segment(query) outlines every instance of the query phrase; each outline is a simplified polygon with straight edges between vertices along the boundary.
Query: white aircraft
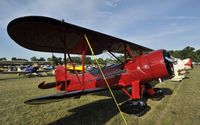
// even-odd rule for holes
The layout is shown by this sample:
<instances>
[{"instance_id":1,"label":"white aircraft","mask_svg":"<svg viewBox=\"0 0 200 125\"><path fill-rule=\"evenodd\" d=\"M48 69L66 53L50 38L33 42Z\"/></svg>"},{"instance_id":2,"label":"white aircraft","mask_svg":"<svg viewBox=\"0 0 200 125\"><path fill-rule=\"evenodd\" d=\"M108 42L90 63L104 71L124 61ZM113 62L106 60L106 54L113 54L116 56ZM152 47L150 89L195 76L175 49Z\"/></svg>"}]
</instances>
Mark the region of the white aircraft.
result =
<instances>
[{"instance_id":1,"label":"white aircraft","mask_svg":"<svg viewBox=\"0 0 200 125\"><path fill-rule=\"evenodd\" d=\"M186 70L194 68L193 67L192 59L190 58L186 58L188 59L184 59L183 62L185 66L185 68Z\"/></svg>"},{"instance_id":2,"label":"white aircraft","mask_svg":"<svg viewBox=\"0 0 200 125\"><path fill-rule=\"evenodd\" d=\"M175 57L176 62L174 64L173 62L174 72L174 77L170 80L175 81L181 81L185 78L186 70L192 69L193 67L192 60L193 59L189 58L183 60L176 58Z\"/></svg>"}]
</instances>

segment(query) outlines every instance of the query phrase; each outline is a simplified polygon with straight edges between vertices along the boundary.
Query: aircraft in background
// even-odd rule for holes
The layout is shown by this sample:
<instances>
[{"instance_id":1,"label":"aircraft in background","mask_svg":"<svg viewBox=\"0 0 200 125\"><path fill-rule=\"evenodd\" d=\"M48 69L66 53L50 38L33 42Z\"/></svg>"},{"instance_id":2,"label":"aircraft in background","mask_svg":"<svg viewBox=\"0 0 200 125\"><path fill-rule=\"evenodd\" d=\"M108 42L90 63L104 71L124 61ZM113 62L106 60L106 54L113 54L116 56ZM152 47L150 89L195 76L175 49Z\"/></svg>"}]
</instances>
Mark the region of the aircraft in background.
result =
<instances>
[{"instance_id":1,"label":"aircraft in background","mask_svg":"<svg viewBox=\"0 0 200 125\"><path fill-rule=\"evenodd\" d=\"M36 64L41 65L45 65L52 64L52 62L50 61L27 61L19 60L16 60L12 61L0 61L0 66L15 66L28 65L32 65Z\"/></svg>"},{"instance_id":2,"label":"aircraft in background","mask_svg":"<svg viewBox=\"0 0 200 125\"><path fill-rule=\"evenodd\" d=\"M61 65L57 66L55 73L56 82L45 83L45 81L37 86L41 89L46 89L55 87L60 92L52 95L39 97L24 102L27 104L41 104L53 102L75 97L75 98L92 93L113 89L114 90L118 89L123 91L129 99L122 104L124 107L129 108L132 113L137 115L145 112L147 108L147 105L143 98L144 94L153 99L159 100L164 96L162 89L151 87L150 82L159 78L164 78L171 77L173 73L172 59L165 49L155 50L111 36L101 33L68 23L47 17L35 16L29 16L27 17L22 17L12 20L8 25L7 30L10 37L18 44L28 49L37 51L48 52L64 53L64 60L65 64L64 67ZM92 55L101 53L106 50L121 63L93 70L89 72L85 72L85 59L86 55ZM70 54L75 54L82 55L82 73L78 74L71 58ZM70 63L73 68L74 72L73 74L69 72L66 67L66 56L69 56ZM113 53L119 53L124 54L124 61L119 60ZM133 54L136 52L140 53L137 55ZM131 87L131 92L127 90Z\"/></svg>"},{"instance_id":3,"label":"aircraft in background","mask_svg":"<svg viewBox=\"0 0 200 125\"><path fill-rule=\"evenodd\" d=\"M184 64L186 70L192 69L193 67L193 63L191 58L187 58L187 59L182 60Z\"/></svg>"},{"instance_id":4,"label":"aircraft in background","mask_svg":"<svg viewBox=\"0 0 200 125\"><path fill-rule=\"evenodd\" d=\"M83 68L82 65L77 65L73 64L74 66L74 68L73 67L72 65L67 65L66 67L68 71L74 72L74 69L75 67L75 70L79 73L81 73L84 68L85 70L86 66Z\"/></svg>"},{"instance_id":5,"label":"aircraft in background","mask_svg":"<svg viewBox=\"0 0 200 125\"><path fill-rule=\"evenodd\" d=\"M52 65L43 65L45 66L40 66L45 70L54 70L54 66Z\"/></svg>"},{"instance_id":6,"label":"aircraft in background","mask_svg":"<svg viewBox=\"0 0 200 125\"><path fill-rule=\"evenodd\" d=\"M2 67L2 70L0 70L0 74L18 74L20 76L24 75L28 75L30 79L31 76L44 76L48 74L46 73L50 70L54 70L48 67L49 69L44 69L44 67L42 70L40 66L43 65L45 66L50 64L53 62L47 61L25 61L18 60L14 61L0 61L0 67Z\"/></svg>"},{"instance_id":7,"label":"aircraft in background","mask_svg":"<svg viewBox=\"0 0 200 125\"><path fill-rule=\"evenodd\" d=\"M189 58L182 60L177 58L173 58L175 59L175 63L173 63L174 71L174 77L170 79L172 80L170 81L182 81L186 76L184 75L188 72L186 71L193 68L192 60L193 59Z\"/></svg>"},{"instance_id":8,"label":"aircraft in background","mask_svg":"<svg viewBox=\"0 0 200 125\"><path fill-rule=\"evenodd\" d=\"M1 71L0 74L18 74L19 76L28 75L29 79L31 76L37 76L35 75L42 76L46 76L48 71L50 70L39 70L39 66L37 65L31 65L33 66L30 65L26 67L22 66L23 67L17 66L17 71L10 71L12 70L8 71Z\"/></svg>"}]
</instances>

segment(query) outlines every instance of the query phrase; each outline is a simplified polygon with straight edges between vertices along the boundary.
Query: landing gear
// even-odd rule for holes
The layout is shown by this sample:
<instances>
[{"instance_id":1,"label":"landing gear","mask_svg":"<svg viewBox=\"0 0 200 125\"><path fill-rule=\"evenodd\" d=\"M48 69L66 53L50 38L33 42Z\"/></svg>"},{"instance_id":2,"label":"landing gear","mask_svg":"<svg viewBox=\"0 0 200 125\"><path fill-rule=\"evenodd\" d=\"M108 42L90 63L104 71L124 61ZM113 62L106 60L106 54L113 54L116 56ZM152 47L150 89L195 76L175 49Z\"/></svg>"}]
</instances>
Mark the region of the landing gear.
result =
<instances>
[{"instance_id":1,"label":"landing gear","mask_svg":"<svg viewBox=\"0 0 200 125\"><path fill-rule=\"evenodd\" d=\"M158 88L151 88L156 92L153 94L149 94L148 92L144 93L145 97L146 95L147 97L153 99L151 100L157 101L161 100L164 96L164 91L162 89Z\"/></svg>"},{"instance_id":2,"label":"landing gear","mask_svg":"<svg viewBox=\"0 0 200 125\"><path fill-rule=\"evenodd\" d=\"M147 106L146 102L140 99L138 100L129 100L125 102L121 105L120 106L121 110L126 113L128 114L132 114L138 116L140 116L144 115L148 110L149 112L150 107L148 106Z\"/></svg>"},{"instance_id":3,"label":"landing gear","mask_svg":"<svg viewBox=\"0 0 200 125\"><path fill-rule=\"evenodd\" d=\"M153 88L149 83L145 83L144 86L144 94L142 94L148 98L151 98L152 100L157 101L161 100L164 96L164 91L162 89L158 88Z\"/></svg>"}]
</instances>

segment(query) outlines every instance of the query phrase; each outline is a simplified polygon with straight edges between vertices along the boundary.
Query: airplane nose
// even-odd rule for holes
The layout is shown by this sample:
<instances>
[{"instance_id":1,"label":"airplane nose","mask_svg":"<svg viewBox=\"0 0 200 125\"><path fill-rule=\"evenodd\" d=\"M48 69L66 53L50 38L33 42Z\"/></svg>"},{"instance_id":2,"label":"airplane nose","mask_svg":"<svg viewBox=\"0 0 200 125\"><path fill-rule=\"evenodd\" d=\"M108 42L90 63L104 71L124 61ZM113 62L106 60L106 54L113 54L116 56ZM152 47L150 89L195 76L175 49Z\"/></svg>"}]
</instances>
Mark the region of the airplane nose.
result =
<instances>
[{"instance_id":1,"label":"airplane nose","mask_svg":"<svg viewBox=\"0 0 200 125\"><path fill-rule=\"evenodd\" d=\"M127 71L132 75L130 76L136 79L140 79L140 81L149 82L156 79L160 78L164 78L171 77L173 74L173 63L174 61L167 52L166 50L156 50L149 53L138 57L134 59L129 61L126 66Z\"/></svg>"},{"instance_id":2,"label":"airplane nose","mask_svg":"<svg viewBox=\"0 0 200 125\"><path fill-rule=\"evenodd\" d=\"M171 58L170 54L165 50L163 50L163 56L166 67L167 70L169 75L172 76L174 73L173 63L177 62L176 61L175 59Z\"/></svg>"}]
</instances>

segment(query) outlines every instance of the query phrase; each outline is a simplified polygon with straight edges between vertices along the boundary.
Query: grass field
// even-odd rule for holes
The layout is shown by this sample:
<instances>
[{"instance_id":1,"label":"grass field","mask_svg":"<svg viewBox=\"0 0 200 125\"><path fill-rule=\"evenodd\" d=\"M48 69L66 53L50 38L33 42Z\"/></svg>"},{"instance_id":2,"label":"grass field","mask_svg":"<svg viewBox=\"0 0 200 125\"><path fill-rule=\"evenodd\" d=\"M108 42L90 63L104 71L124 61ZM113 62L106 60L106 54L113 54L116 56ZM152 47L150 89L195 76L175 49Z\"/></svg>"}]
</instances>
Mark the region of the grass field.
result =
<instances>
[{"instance_id":1,"label":"grass field","mask_svg":"<svg viewBox=\"0 0 200 125\"><path fill-rule=\"evenodd\" d=\"M47 81L54 81L54 77L46 77L20 78L15 75L0 75L0 119L0 124L5 125L36 125L45 124L54 125L58 124L71 125L98 125L105 124L116 125L120 125L124 124L122 119L112 99L109 95L109 92L103 92L95 94L84 96L79 99L71 99L54 103L42 105L27 105L23 103L25 100L42 95L46 95L56 93L56 89L44 90L39 90L37 87L38 84L44 80ZM187 74L188 78L181 82L171 82L168 80L162 83L157 85L156 87L164 88L167 90L171 90L172 94L167 95L160 101L153 101L149 99L147 103L151 108L144 116L138 117L128 114L124 113L126 119L129 125L199 125L200 123L200 66L197 66ZM123 102L126 98L125 94L119 91L116 91L115 94L117 98L118 102Z\"/></svg>"}]
</instances>

